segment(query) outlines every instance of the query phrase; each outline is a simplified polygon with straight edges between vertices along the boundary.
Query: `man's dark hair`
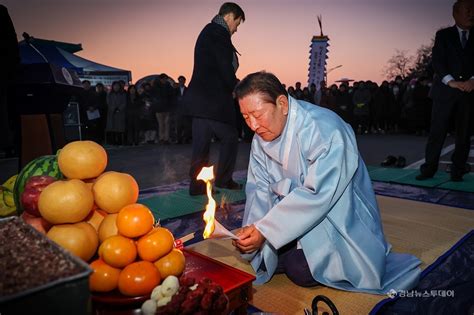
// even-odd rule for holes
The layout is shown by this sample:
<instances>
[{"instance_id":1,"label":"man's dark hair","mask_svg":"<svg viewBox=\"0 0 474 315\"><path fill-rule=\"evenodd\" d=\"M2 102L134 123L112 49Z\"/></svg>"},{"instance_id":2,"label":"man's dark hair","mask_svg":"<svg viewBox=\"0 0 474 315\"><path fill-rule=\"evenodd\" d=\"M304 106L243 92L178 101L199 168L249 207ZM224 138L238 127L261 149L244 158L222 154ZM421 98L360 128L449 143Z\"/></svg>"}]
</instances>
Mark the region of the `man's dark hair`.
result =
<instances>
[{"instance_id":1,"label":"man's dark hair","mask_svg":"<svg viewBox=\"0 0 474 315\"><path fill-rule=\"evenodd\" d=\"M266 101L275 104L277 99L280 95L288 96L287 92L280 81L274 74L263 71L258 72L247 75L243 80L242 79L236 87L234 92L237 99L241 99L248 95L258 93L263 95Z\"/></svg>"},{"instance_id":2,"label":"man's dark hair","mask_svg":"<svg viewBox=\"0 0 474 315\"><path fill-rule=\"evenodd\" d=\"M241 18L243 23L244 20L245 22L245 14L241 7L237 4L232 2L226 2L220 7L219 12L218 14L223 17L224 16L229 13L233 13L235 19Z\"/></svg>"},{"instance_id":3,"label":"man's dark hair","mask_svg":"<svg viewBox=\"0 0 474 315\"><path fill-rule=\"evenodd\" d=\"M181 74L178 78L178 81L182 79L185 80L187 79L182 75Z\"/></svg>"}]
</instances>

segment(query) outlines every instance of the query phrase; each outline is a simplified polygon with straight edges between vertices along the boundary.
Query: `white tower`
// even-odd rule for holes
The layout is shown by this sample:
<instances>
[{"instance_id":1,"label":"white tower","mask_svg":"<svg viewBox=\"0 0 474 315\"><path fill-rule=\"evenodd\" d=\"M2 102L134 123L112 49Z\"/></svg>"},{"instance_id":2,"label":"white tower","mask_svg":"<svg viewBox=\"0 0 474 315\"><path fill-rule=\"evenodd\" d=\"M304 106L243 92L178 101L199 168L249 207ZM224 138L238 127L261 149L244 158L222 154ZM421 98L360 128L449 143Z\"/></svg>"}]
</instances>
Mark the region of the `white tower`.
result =
<instances>
[{"instance_id":1,"label":"white tower","mask_svg":"<svg viewBox=\"0 0 474 315\"><path fill-rule=\"evenodd\" d=\"M328 36L323 35L322 29L322 25L321 16L318 16L318 21L320 28L320 36L313 36L311 43L310 50L308 76L308 87L313 83L315 84L317 89L319 90L320 82L326 79L326 64L329 42L328 44L329 39Z\"/></svg>"}]
</instances>

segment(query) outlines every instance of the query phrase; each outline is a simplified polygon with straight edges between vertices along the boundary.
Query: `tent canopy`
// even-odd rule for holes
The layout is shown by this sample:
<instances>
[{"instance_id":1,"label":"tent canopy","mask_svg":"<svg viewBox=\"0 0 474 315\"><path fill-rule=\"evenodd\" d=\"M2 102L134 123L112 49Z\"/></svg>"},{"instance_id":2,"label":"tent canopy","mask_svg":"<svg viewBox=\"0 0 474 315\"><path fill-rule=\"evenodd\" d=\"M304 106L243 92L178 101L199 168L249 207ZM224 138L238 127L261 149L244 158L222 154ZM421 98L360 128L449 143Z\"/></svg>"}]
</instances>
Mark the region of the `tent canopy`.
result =
<instances>
[{"instance_id":1,"label":"tent canopy","mask_svg":"<svg viewBox=\"0 0 474 315\"><path fill-rule=\"evenodd\" d=\"M28 64L49 63L75 71L82 80L90 80L92 85L101 82L105 85L111 85L112 81L123 80L127 83L131 81L131 72L128 70L121 69L97 63L74 54L72 53L82 50L82 45L34 38L26 34L25 39L19 43L20 56L22 64Z\"/></svg>"}]
</instances>

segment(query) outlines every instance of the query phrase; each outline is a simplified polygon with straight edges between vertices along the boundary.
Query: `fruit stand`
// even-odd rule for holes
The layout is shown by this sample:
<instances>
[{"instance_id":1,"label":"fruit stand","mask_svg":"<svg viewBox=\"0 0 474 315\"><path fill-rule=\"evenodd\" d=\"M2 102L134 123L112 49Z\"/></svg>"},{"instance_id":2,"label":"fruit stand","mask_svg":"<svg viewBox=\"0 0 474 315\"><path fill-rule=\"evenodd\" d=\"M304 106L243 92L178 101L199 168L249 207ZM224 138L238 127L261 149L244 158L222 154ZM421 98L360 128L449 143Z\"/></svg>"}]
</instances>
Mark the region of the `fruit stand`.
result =
<instances>
[{"instance_id":1,"label":"fruit stand","mask_svg":"<svg viewBox=\"0 0 474 315\"><path fill-rule=\"evenodd\" d=\"M170 230L160 226L148 207L138 202L139 185L131 175L112 171L105 171L107 164L107 154L103 147L92 141L76 141L68 144L60 150L57 156L44 156L31 161L18 175L2 186L4 194L10 196L12 209L7 209L9 214L14 210L19 217L3 219L16 224L0 230L4 234L1 248L0 267L4 270L0 295L0 314L28 313L40 304L51 314L117 314L192 314L198 312L206 314L245 314L249 302L252 298L252 284L254 276L190 250L183 249ZM9 266L21 266L24 261L36 263L36 257L17 255L31 253L13 245L10 230L21 226L33 232L34 240L23 243L46 244L35 256L46 257L32 268L10 273ZM61 256L60 264L39 282L31 282L40 272L42 265L55 261ZM69 262L71 271L61 274L65 262ZM206 230L215 220L207 221ZM80 285L70 284L79 279ZM28 304L23 301L35 301Z\"/></svg>"}]
</instances>

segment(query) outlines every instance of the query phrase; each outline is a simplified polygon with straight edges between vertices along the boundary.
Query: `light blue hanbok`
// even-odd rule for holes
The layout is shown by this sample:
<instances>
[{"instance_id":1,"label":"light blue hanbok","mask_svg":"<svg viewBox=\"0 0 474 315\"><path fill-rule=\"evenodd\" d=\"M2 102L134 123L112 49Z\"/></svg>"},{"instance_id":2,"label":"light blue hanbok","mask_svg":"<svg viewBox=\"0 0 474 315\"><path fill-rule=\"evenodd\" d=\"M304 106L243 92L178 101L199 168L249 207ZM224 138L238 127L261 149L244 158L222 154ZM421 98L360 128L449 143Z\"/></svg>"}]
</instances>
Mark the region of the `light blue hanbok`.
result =
<instances>
[{"instance_id":1,"label":"light blue hanbok","mask_svg":"<svg viewBox=\"0 0 474 315\"><path fill-rule=\"evenodd\" d=\"M333 112L303 101L298 101L289 97L289 112L283 133L276 139L268 143L255 134L252 144L246 188L247 199L243 221L243 226L254 224L267 240L260 250L243 256L249 260L257 275L256 284L268 282L274 273L278 263L277 250L295 239L303 251L314 279L324 285L344 290L383 294L391 290L407 290L416 286L420 275L419 260L411 255L390 252L391 247L385 240L379 211L367 169L358 152L356 140L352 128Z\"/></svg>"}]
</instances>

